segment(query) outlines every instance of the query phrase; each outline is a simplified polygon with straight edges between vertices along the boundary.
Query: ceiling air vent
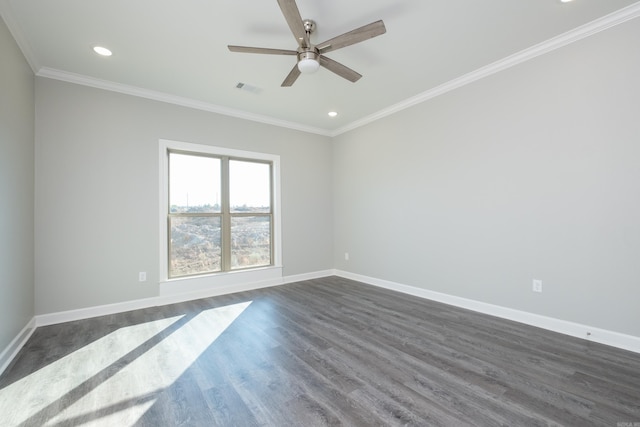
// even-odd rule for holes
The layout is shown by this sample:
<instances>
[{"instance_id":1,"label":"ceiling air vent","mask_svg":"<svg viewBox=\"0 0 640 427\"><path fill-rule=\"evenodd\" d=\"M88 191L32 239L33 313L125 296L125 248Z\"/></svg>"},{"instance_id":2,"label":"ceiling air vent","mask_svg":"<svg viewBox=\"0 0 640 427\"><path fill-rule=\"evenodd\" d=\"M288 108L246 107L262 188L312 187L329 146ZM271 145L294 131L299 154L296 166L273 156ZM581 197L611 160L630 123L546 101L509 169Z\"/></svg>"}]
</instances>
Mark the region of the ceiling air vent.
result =
<instances>
[{"instance_id":1,"label":"ceiling air vent","mask_svg":"<svg viewBox=\"0 0 640 427\"><path fill-rule=\"evenodd\" d=\"M241 90L244 91L250 92L255 94L259 94L261 91L261 89L257 87L241 82L236 83L236 88Z\"/></svg>"}]
</instances>

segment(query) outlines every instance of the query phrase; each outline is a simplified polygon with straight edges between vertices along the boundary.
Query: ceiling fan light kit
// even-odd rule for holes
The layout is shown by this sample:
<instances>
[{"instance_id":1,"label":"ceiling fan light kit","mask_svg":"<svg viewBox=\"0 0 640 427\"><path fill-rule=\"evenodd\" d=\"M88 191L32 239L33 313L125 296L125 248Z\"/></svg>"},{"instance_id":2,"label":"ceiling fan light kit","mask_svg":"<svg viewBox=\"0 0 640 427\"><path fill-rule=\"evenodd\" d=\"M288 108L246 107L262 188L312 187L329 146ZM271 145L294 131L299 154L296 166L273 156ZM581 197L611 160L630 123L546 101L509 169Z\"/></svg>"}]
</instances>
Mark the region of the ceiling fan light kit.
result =
<instances>
[{"instance_id":1,"label":"ceiling fan light kit","mask_svg":"<svg viewBox=\"0 0 640 427\"><path fill-rule=\"evenodd\" d=\"M380 20L348 32L316 45L311 43L311 34L315 31L315 21L302 19L295 0L277 0L283 14L298 44L297 50L291 50L228 45L228 49L233 52L282 55L297 55L297 62L280 86L285 87L292 86L300 74L311 74L317 71L321 66L338 75L354 83L362 77L359 73L325 56L325 53L358 43L385 33L386 29L382 20Z\"/></svg>"},{"instance_id":2,"label":"ceiling fan light kit","mask_svg":"<svg viewBox=\"0 0 640 427\"><path fill-rule=\"evenodd\" d=\"M300 72L304 74L310 74L314 73L319 69L320 65L318 58L319 55L317 53L309 51L305 51L298 53L298 61L297 66Z\"/></svg>"}]
</instances>

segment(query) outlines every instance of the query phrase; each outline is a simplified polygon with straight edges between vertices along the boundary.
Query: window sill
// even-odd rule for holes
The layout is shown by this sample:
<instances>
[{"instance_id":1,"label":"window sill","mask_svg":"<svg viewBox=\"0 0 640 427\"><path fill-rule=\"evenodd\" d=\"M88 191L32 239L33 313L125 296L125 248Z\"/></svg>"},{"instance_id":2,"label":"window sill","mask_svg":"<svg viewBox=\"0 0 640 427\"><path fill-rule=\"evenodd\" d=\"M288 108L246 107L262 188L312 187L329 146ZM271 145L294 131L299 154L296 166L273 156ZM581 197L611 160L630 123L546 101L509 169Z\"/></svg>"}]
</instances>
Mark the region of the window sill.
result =
<instances>
[{"instance_id":1,"label":"window sill","mask_svg":"<svg viewBox=\"0 0 640 427\"><path fill-rule=\"evenodd\" d=\"M247 290L261 287L277 285L282 283L282 266L271 266L247 270L218 273L202 276L170 279L160 282L159 287L159 296L165 296L189 293L198 293L216 295Z\"/></svg>"}]
</instances>

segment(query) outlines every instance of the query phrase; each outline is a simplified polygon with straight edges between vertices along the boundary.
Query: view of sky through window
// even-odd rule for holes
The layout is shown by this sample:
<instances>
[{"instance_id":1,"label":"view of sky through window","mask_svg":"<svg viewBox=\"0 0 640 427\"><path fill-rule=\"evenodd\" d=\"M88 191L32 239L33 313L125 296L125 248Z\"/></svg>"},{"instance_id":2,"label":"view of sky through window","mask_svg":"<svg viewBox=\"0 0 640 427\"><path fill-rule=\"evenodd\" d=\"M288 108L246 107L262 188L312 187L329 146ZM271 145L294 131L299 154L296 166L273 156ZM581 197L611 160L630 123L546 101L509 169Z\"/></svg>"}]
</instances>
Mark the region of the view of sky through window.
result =
<instances>
[{"instance_id":1,"label":"view of sky through window","mask_svg":"<svg viewBox=\"0 0 640 427\"><path fill-rule=\"evenodd\" d=\"M171 153L170 168L170 205L186 207L211 206L219 205L221 201L220 162L218 158L175 153ZM270 207L270 165L266 163L260 163L235 160L231 160L229 164L230 194L230 202L232 207Z\"/></svg>"}]
</instances>

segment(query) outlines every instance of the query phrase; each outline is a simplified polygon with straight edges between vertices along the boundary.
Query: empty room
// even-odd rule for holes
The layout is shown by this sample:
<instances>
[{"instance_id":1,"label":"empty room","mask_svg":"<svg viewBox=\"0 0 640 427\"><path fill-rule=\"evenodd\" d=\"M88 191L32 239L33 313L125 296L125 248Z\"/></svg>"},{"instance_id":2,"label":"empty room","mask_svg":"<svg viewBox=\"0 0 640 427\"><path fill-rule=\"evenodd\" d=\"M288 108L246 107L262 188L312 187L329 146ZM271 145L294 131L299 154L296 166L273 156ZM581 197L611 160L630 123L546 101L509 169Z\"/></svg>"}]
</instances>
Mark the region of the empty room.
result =
<instances>
[{"instance_id":1,"label":"empty room","mask_svg":"<svg viewBox=\"0 0 640 427\"><path fill-rule=\"evenodd\" d=\"M631 0L399 0L150 1L0 0L0 426L593 426L640 427L640 2Z\"/></svg>"}]
</instances>

